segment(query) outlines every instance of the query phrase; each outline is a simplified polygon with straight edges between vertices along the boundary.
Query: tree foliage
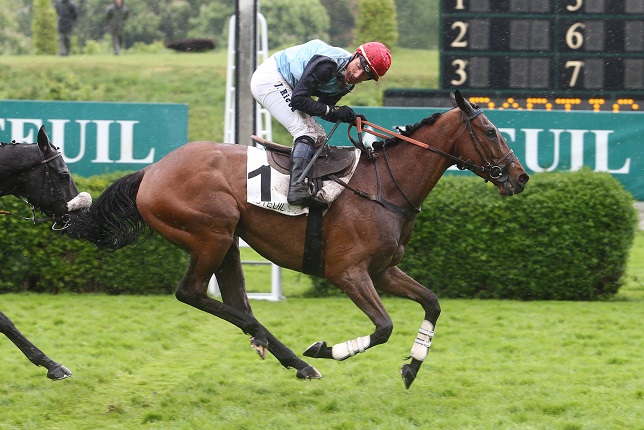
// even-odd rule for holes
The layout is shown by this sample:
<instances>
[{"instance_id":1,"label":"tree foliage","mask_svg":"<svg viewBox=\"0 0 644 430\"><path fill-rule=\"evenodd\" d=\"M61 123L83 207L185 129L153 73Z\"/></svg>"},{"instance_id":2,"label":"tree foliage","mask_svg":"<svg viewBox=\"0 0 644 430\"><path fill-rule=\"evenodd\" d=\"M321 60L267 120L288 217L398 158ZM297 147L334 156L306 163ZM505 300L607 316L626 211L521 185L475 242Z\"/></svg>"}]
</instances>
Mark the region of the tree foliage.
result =
<instances>
[{"instance_id":1,"label":"tree foliage","mask_svg":"<svg viewBox=\"0 0 644 430\"><path fill-rule=\"evenodd\" d=\"M397 45L398 39L398 33L396 17L396 8L394 0L359 0L358 5L357 27L355 44L357 45L369 41L380 41L390 48Z\"/></svg>"},{"instance_id":2,"label":"tree foliage","mask_svg":"<svg viewBox=\"0 0 644 430\"><path fill-rule=\"evenodd\" d=\"M34 7L32 28L34 52L41 55L54 55L57 51L57 41L56 14L49 0L34 0Z\"/></svg>"},{"instance_id":3,"label":"tree foliage","mask_svg":"<svg viewBox=\"0 0 644 430\"><path fill-rule=\"evenodd\" d=\"M330 24L329 16L319 0L266 0L262 2L260 12L266 17L268 28L268 43L271 48L276 48L304 43L312 39L320 39L328 41Z\"/></svg>"},{"instance_id":4,"label":"tree foliage","mask_svg":"<svg viewBox=\"0 0 644 430\"><path fill-rule=\"evenodd\" d=\"M25 34L30 34L31 30L30 26L31 22L31 6L24 4L19 0L0 0L0 52L7 53L26 54L31 52L31 41ZM28 23L25 28L24 23Z\"/></svg>"},{"instance_id":5,"label":"tree foliage","mask_svg":"<svg viewBox=\"0 0 644 430\"><path fill-rule=\"evenodd\" d=\"M419 49L434 49L438 48L439 23L438 14L438 0L395 0L399 35L399 41L398 46L406 48Z\"/></svg>"},{"instance_id":6,"label":"tree foliage","mask_svg":"<svg viewBox=\"0 0 644 430\"><path fill-rule=\"evenodd\" d=\"M357 9L357 0L321 0L322 5L324 6L329 16L330 20L329 43L334 46L344 47L346 48L352 46L354 38L353 34L355 26L355 13Z\"/></svg>"},{"instance_id":7,"label":"tree foliage","mask_svg":"<svg viewBox=\"0 0 644 430\"><path fill-rule=\"evenodd\" d=\"M216 47L222 47L226 45L228 36L228 30L230 18L234 13L234 8L232 4L220 2L212 2L200 6L198 15L189 19L189 28L187 36L191 38L213 38Z\"/></svg>"},{"instance_id":8,"label":"tree foliage","mask_svg":"<svg viewBox=\"0 0 644 430\"><path fill-rule=\"evenodd\" d=\"M438 0L260 0L260 11L267 18L269 27L269 45L271 49L301 43L314 38L320 38L336 46L351 48L366 40L380 40L389 45L420 49L435 48L438 43ZM234 0L124 0L131 12L125 32L125 48L130 49L144 45L159 46L164 42L186 38L212 38L217 48L226 47L229 18L234 15ZM35 16L35 10L45 10L53 19L53 33L46 38L36 34L37 43L44 41L52 45L48 49L55 53L56 36L56 16L50 5L44 9L38 6L54 2L24 0L0 0L0 47L3 55L28 54L35 52L34 29L40 32L45 28L37 24L41 18ZM75 51L81 50L85 54L110 53L108 33L106 29L106 10L112 0L73 0L77 4L79 15L73 34Z\"/></svg>"}]
</instances>

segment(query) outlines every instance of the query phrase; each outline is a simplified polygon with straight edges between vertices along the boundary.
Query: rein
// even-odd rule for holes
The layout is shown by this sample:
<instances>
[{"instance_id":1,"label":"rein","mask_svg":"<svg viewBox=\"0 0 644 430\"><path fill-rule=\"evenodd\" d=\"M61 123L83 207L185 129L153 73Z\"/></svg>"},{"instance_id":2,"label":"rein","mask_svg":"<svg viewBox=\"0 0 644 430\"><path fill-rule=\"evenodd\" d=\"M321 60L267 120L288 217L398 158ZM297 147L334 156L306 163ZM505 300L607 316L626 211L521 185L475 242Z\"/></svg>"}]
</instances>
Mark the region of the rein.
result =
<instances>
[{"instance_id":1,"label":"rein","mask_svg":"<svg viewBox=\"0 0 644 430\"><path fill-rule=\"evenodd\" d=\"M476 109L469 117L463 112L463 121L466 125L457 140L456 146L467 128L477 153L485 160L485 165L478 165L469 160L465 160L425 143L399 133L393 132L383 127L358 117L355 124L358 135L358 141L354 140L351 135L352 123L348 128L348 137L354 146L367 153L369 159L375 159L377 155L373 149L365 147L363 143L363 131L383 139L396 138L441 155L453 161L460 170L468 170L485 174L500 183L507 181L509 174L509 167L515 157L512 149L500 159L498 163L490 163L491 156L474 132L471 123L476 117L482 113L482 109ZM366 192L353 188L336 176L331 176L331 179L360 196L379 203L387 209L408 219L413 219L422 209L415 206L402 190L395 178L390 166L384 143L382 147L385 160L389 173L397 189L406 202L412 209L407 209L382 199L381 194L381 185L379 169L377 159L375 163L377 184L377 192L375 196ZM371 127L379 131L368 129L363 129L363 124ZM507 159L504 166L499 165Z\"/></svg>"},{"instance_id":2,"label":"rein","mask_svg":"<svg viewBox=\"0 0 644 430\"><path fill-rule=\"evenodd\" d=\"M503 183L507 178L507 171L511 162L514 158L514 154L511 149L498 163L494 164L487 160L492 158L488 152L483 146L473 130L471 123L476 117L482 113L482 109L477 109L468 117L463 113L465 123L478 154L485 160L485 165L479 165L475 164L470 160L464 160L430 145L399 133L393 132L376 124L363 120L358 116L356 120L356 127L359 139L359 143L354 140L350 134L351 124L348 131L350 141L357 147L362 150L367 150L362 143L362 133L365 132L381 138L386 139L393 137L439 154L453 161L456 166L461 170L469 170L475 172L487 173L489 177ZM371 127L381 132L362 128L363 124ZM509 161L502 167L498 165L509 157ZM481 147L485 153L485 155L481 153ZM505 178L501 177L505 174Z\"/></svg>"}]
</instances>

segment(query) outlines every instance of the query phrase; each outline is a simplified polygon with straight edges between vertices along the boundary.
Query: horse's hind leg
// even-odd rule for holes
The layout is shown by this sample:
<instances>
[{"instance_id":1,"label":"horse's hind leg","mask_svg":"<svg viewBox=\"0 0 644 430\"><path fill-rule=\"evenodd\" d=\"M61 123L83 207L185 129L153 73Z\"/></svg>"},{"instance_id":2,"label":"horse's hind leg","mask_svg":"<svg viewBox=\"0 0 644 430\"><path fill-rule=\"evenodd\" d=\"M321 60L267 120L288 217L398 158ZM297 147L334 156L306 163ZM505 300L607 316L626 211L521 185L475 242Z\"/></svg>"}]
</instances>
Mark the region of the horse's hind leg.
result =
<instances>
[{"instance_id":1,"label":"horse's hind leg","mask_svg":"<svg viewBox=\"0 0 644 430\"><path fill-rule=\"evenodd\" d=\"M52 360L33 344L17 329L13 323L4 313L0 312L0 331L8 337L25 355L34 365L44 367L48 370L47 377L53 380L60 380L71 376L72 372L63 365Z\"/></svg>"},{"instance_id":2,"label":"horse's hind leg","mask_svg":"<svg viewBox=\"0 0 644 430\"><path fill-rule=\"evenodd\" d=\"M215 273L224 304L252 316L252 310L245 289L245 283L237 237L224 257L224 259ZM265 357L266 347L274 355L285 368L296 368L297 372L297 377L301 379L318 379L322 376L315 368L302 360L283 344L262 325L257 322L260 328L251 339L251 344L261 357Z\"/></svg>"},{"instance_id":3,"label":"horse's hind leg","mask_svg":"<svg viewBox=\"0 0 644 430\"><path fill-rule=\"evenodd\" d=\"M415 379L421 365L427 356L432 340L436 323L441 311L436 295L399 269L398 267L389 267L377 280L375 285L378 290L397 296L407 298L417 302L422 306L425 312L425 316L420 328L416 339L412 347L410 355L412 359L411 363L403 365L401 372L406 387L409 388Z\"/></svg>"}]
</instances>

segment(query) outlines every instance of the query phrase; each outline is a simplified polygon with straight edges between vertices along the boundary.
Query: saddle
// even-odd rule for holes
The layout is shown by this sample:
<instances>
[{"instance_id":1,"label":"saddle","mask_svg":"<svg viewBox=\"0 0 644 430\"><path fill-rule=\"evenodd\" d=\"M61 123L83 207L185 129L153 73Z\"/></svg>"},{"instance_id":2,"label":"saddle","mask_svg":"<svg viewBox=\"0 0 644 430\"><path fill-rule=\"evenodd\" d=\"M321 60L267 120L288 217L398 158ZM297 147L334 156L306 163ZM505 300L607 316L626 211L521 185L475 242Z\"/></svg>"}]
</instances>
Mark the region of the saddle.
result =
<instances>
[{"instance_id":1,"label":"saddle","mask_svg":"<svg viewBox=\"0 0 644 430\"><path fill-rule=\"evenodd\" d=\"M354 147L337 147L325 145L308 174L313 190L314 195L323 188L323 179L330 175L341 177L351 174L356 160L356 152ZM302 272L316 276L323 276L325 265L324 261L323 210L322 206L314 205L309 207L304 243L304 252L302 260ZM290 156L292 148L275 143L254 135L250 137L266 149L267 161L272 168L286 175L290 174L289 170Z\"/></svg>"},{"instance_id":2,"label":"saddle","mask_svg":"<svg viewBox=\"0 0 644 430\"><path fill-rule=\"evenodd\" d=\"M344 147L326 146L320 154L308 175L311 179L319 179L334 174L339 177L345 176L351 172L355 159L355 147ZM253 135L251 138L266 149L268 162L272 167L281 173L289 175L289 165L292 148L266 140L260 137Z\"/></svg>"}]
</instances>

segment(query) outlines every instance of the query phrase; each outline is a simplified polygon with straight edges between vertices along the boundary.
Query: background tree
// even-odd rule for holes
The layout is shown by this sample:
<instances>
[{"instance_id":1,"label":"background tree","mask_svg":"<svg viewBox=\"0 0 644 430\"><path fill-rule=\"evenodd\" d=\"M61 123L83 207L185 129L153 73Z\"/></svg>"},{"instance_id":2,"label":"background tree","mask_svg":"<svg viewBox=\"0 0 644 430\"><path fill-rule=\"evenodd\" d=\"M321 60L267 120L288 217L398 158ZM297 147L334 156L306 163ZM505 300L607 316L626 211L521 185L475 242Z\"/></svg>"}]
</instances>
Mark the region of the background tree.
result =
<instances>
[{"instance_id":1,"label":"background tree","mask_svg":"<svg viewBox=\"0 0 644 430\"><path fill-rule=\"evenodd\" d=\"M0 52L6 55L15 54L26 54L31 53L33 49L31 38L31 2L25 4L23 0L0 0Z\"/></svg>"},{"instance_id":2,"label":"background tree","mask_svg":"<svg viewBox=\"0 0 644 430\"><path fill-rule=\"evenodd\" d=\"M200 6L198 16L191 18L189 22L190 28L188 32L188 37L193 38L210 38L214 40L216 48L218 48L226 46L228 34L228 24L231 16L234 15L234 7L232 2L212 2Z\"/></svg>"},{"instance_id":3,"label":"background tree","mask_svg":"<svg viewBox=\"0 0 644 430\"><path fill-rule=\"evenodd\" d=\"M300 44L312 39L321 39L328 42L330 23L329 16L319 0L263 0L260 12L266 17L268 28L268 42L271 49L293 45Z\"/></svg>"},{"instance_id":4,"label":"background tree","mask_svg":"<svg viewBox=\"0 0 644 430\"><path fill-rule=\"evenodd\" d=\"M321 4L325 7L330 19L329 42L331 45L348 48L354 43L355 14L357 9L357 0L321 0Z\"/></svg>"},{"instance_id":5,"label":"background tree","mask_svg":"<svg viewBox=\"0 0 644 430\"><path fill-rule=\"evenodd\" d=\"M398 39L398 33L396 15L396 8L394 0L358 0L358 7L357 24L355 45L369 41L378 41L383 43L390 48L397 45Z\"/></svg>"},{"instance_id":6,"label":"background tree","mask_svg":"<svg viewBox=\"0 0 644 430\"><path fill-rule=\"evenodd\" d=\"M439 21L438 16L438 0L395 0L398 29L399 33L398 46L407 48L420 49L434 49L438 48Z\"/></svg>"},{"instance_id":7,"label":"background tree","mask_svg":"<svg viewBox=\"0 0 644 430\"><path fill-rule=\"evenodd\" d=\"M164 35L164 39L167 41L182 39L186 38L188 29L188 25L192 12L191 6L187 0L179 0L168 4L166 10L161 14L161 18L159 24L159 28Z\"/></svg>"},{"instance_id":8,"label":"background tree","mask_svg":"<svg viewBox=\"0 0 644 430\"><path fill-rule=\"evenodd\" d=\"M34 6L32 28L34 52L41 55L55 55L57 51L57 32L56 25L57 21L56 14L51 4L50 0L34 0Z\"/></svg>"},{"instance_id":9,"label":"background tree","mask_svg":"<svg viewBox=\"0 0 644 430\"><path fill-rule=\"evenodd\" d=\"M336 46L353 48L356 42L377 39L389 44L409 48L436 48L438 44L438 0L260 0L260 11L267 17L270 28L269 41L271 49L304 42L312 38L320 38ZM228 20L234 13L234 2L229 0L123 0L130 10L130 14L125 33L125 47L129 48L136 43L149 45L184 38L212 38L218 49L226 47ZM31 0L0 0L0 48L3 55L33 53L32 30L35 6L44 2ZM109 53L109 39L106 35L106 9L113 0L74 0L78 7L79 15L74 32L78 47L85 53ZM94 46L104 46L106 50L96 49L85 49L88 44ZM363 36L356 33L356 23L360 26Z\"/></svg>"}]
</instances>

